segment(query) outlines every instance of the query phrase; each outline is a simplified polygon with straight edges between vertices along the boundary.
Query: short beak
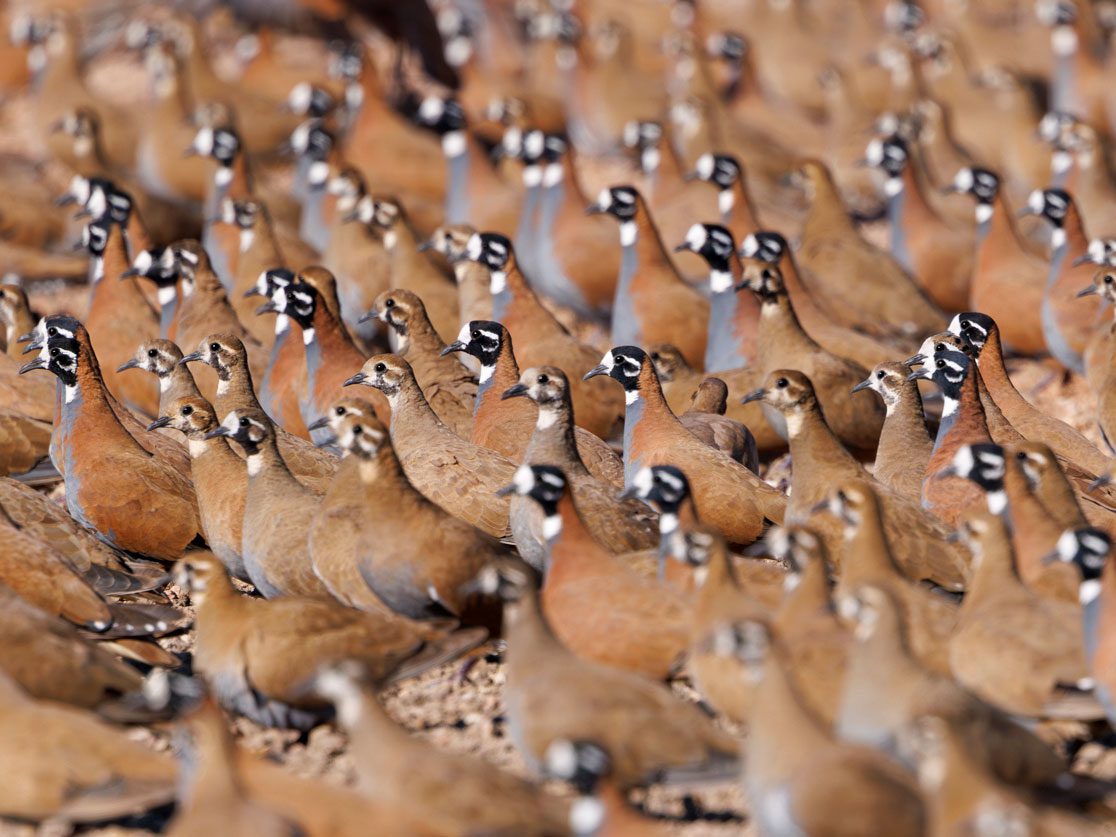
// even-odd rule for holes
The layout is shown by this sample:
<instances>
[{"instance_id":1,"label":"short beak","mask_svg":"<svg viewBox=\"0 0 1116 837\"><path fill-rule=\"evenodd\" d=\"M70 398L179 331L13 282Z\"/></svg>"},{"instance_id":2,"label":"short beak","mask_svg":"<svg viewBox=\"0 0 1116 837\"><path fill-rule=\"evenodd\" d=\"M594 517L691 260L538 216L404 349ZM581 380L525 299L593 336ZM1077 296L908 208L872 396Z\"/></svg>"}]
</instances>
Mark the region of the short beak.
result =
<instances>
[{"instance_id":1,"label":"short beak","mask_svg":"<svg viewBox=\"0 0 1116 837\"><path fill-rule=\"evenodd\" d=\"M191 362L199 361L203 360L203 353L199 351L200 352L194 352L184 356L177 362L179 366L185 365Z\"/></svg>"},{"instance_id":2,"label":"short beak","mask_svg":"<svg viewBox=\"0 0 1116 837\"><path fill-rule=\"evenodd\" d=\"M745 290L751 290L751 286L749 280L745 279L733 287L735 292L739 292Z\"/></svg>"},{"instance_id":3,"label":"short beak","mask_svg":"<svg viewBox=\"0 0 1116 837\"><path fill-rule=\"evenodd\" d=\"M326 428L329 423L328 417L322 417L311 423L307 428L310 431L318 430Z\"/></svg>"},{"instance_id":4,"label":"short beak","mask_svg":"<svg viewBox=\"0 0 1116 837\"><path fill-rule=\"evenodd\" d=\"M1089 285L1081 290L1076 294L1076 298L1081 298L1086 297L1097 294L1097 289L1095 285Z\"/></svg>"},{"instance_id":5,"label":"short beak","mask_svg":"<svg viewBox=\"0 0 1116 837\"><path fill-rule=\"evenodd\" d=\"M461 341L455 341L448 345L440 352L440 356L444 356L456 352L465 351L467 347L466 344Z\"/></svg>"},{"instance_id":6,"label":"short beak","mask_svg":"<svg viewBox=\"0 0 1116 837\"><path fill-rule=\"evenodd\" d=\"M274 302L268 301L257 308L255 313L258 315L268 313L272 313L278 310Z\"/></svg>"},{"instance_id":7,"label":"short beak","mask_svg":"<svg viewBox=\"0 0 1116 837\"><path fill-rule=\"evenodd\" d=\"M264 296L257 288L253 286L247 290L243 294L243 298L250 298L254 296Z\"/></svg>"},{"instance_id":8,"label":"short beak","mask_svg":"<svg viewBox=\"0 0 1116 837\"><path fill-rule=\"evenodd\" d=\"M135 358L129 360L117 367L117 373L122 372L128 369L136 368L140 366L140 362Z\"/></svg>"},{"instance_id":9,"label":"short beak","mask_svg":"<svg viewBox=\"0 0 1116 837\"><path fill-rule=\"evenodd\" d=\"M741 554L748 557L757 557L768 556L772 554L770 547L764 540L758 540L743 550Z\"/></svg>"},{"instance_id":10,"label":"short beak","mask_svg":"<svg viewBox=\"0 0 1116 837\"><path fill-rule=\"evenodd\" d=\"M121 273L119 278L123 279L139 275L139 270L133 267L125 270Z\"/></svg>"},{"instance_id":11,"label":"short beak","mask_svg":"<svg viewBox=\"0 0 1116 837\"><path fill-rule=\"evenodd\" d=\"M853 164L854 168L868 168L873 166L866 158L861 158L854 161Z\"/></svg>"},{"instance_id":12,"label":"short beak","mask_svg":"<svg viewBox=\"0 0 1116 837\"><path fill-rule=\"evenodd\" d=\"M691 250L690 246L686 241L675 246L672 251L673 253L677 253Z\"/></svg>"},{"instance_id":13,"label":"short beak","mask_svg":"<svg viewBox=\"0 0 1116 837\"><path fill-rule=\"evenodd\" d=\"M1111 478L1105 475L1103 475L1098 477L1089 484L1087 488L1087 492L1092 492L1100 488L1107 486L1110 482Z\"/></svg>"},{"instance_id":14,"label":"short beak","mask_svg":"<svg viewBox=\"0 0 1116 837\"><path fill-rule=\"evenodd\" d=\"M594 203L585 208L585 215L594 215L604 213L605 209L598 203Z\"/></svg>"},{"instance_id":15,"label":"short beak","mask_svg":"<svg viewBox=\"0 0 1116 837\"><path fill-rule=\"evenodd\" d=\"M528 387L521 383L517 383L503 392L501 396L501 400L504 400L515 397L526 396L528 392Z\"/></svg>"},{"instance_id":16,"label":"short beak","mask_svg":"<svg viewBox=\"0 0 1116 837\"><path fill-rule=\"evenodd\" d=\"M42 369L46 367L46 362L41 358L37 358L20 367L19 374L23 374L27 372L39 369Z\"/></svg>"},{"instance_id":17,"label":"short beak","mask_svg":"<svg viewBox=\"0 0 1116 837\"><path fill-rule=\"evenodd\" d=\"M605 364L599 364L584 375L582 380L588 380L594 377L608 374L610 370Z\"/></svg>"},{"instance_id":18,"label":"short beak","mask_svg":"<svg viewBox=\"0 0 1116 837\"><path fill-rule=\"evenodd\" d=\"M514 484L511 484L498 489L495 493L497 496L502 497L508 496L516 492L516 488Z\"/></svg>"},{"instance_id":19,"label":"short beak","mask_svg":"<svg viewBox=\"0 0 1116 837\"><path fill-rule=\"evenodd\" d=\"M1056 550L1045 555L1041 560L1041 564L1045 566L1054 563L1059 560L1059 556Z\"/></svg>"},{"instance_id":20,"label":"short beak","mask_svg":"<svg viewBox=\"0 0 1116 837\"><path fill-rule=\"evenodd\" d=\"M150 432L166 426L170 424L171 418L167 416L161 416L147 426L147 431Z\"/></svg>"},{"instance_id":21,"label":"short beak","mask_svg":"<svg viewBox=\"0 0 1116 837\"><path fill-rule=\"evenodd\" d=\"M218 426L218 427L206 434L202 439L208 440L220 437L224 437L230 435L228 430L222 426Z\"/></svg>"},{"instance_id":22,"label":"short beak","mask_svg":"<svg viewBox=\"0 0 1116 837\"><path fill-rule=\"evenodd\" d=\"M380 313L374 308L363 315L358 319L358 323L364 323L371 320L377 319L380 317Z\"/></svg>"},{"instance_id":23,"label":"short beak","mask_svg":"<svg viewBox=\"0 0 1116 837\"><path fill-rule=\"evenodd\" d=\"M951 183L940 189L940 193L944 195L948 195L958 193L961 191L956 185Z\"/></svg>"},{"instance_id":24,"label":"short beak","mask_svg":"<svg viewBox=\"0 0 1116 837\"><path fill-rule=\"evenodd\" d=\"M946 534L945 539L948 543L957 544L962 542L962 534L958 531L953 531Z\"/></svg>"},{"instance_id":25,"label":"short beak","mask_svg":"<svg viewBox=\"0 0 1116 837\"><path fill-rule=\"evenodd\" d=\"M67 193L56 198L54 202L57 207L64 207L76 203L76 199L72 194Z\"/></svg>"},{"instance_id":26,"label":"short beak","mask_svg":"<svg viewBox=\"0 0 1116 837\"><path fill-rule=\"evenodd\" d=\"M828 499L820 502L811 507L810 511L810 515L829 513L831 512L830 503Z\"/></svg>"},{"instance_id":27,"label":"short beak","mask_svg":"<svg viewBox=\"0 0 1116 837\"><path fill-rule=\"evenodd\" d=\"M924 355L920 353L913 356L904 361L904 365L910 367L919 364L924 363L926 359Z\"/></svg>"},{"instance_id":28,"label":"short beak","mask_svg":"<svg viewBox=\"0 0 1116 837\"><path fill-rule=\"evenodd\" d=\"M42 348L42 344L32 339L28 344L23 350L21 354L25 355L33 351L37 351ZM25 335L25 337L30 337L30 335Z\"/></svg>"},{"instance_id":29,"label":"short beak","mask_svg":"<svg viewBox=\"0 0 1116 837\"><path fill-rule=\"evenodd\" d=\"M433 240L428 240L419 244L417 248L418 252L424 252L433 248L435 245Z\"/></svg>"},{"instance_id":30,"label":"short beak","mask_svg":"<svg viewBox=\"0 0 1116 837\"><path fill-rule=\"evenodd\" d=\"M868 379L859 383L852 388L851 393L855 393L869 388L871 387L871 379Z\"/></svg>"},{"instance_id":31,"label":"short beak","mask_svg":"<svg viewBox=\"0 0 1116 837\"><path fill-rule=\"evenodd\" d=\"M930 379L931 375L924 369L919 369L911 373L907 378L908 382L913 382L922 379Z\"/></svg>"},{"instance_id":32,"label":"short beak","mask_svg":"<svg viewBox=\"0 0 1116 837\"><path fill-rule=\"evenodd\" d=\"M689 182L701 179L697 171L691 171L683 174L683 181Z\"/></svg>"},{"instance_id":33,"label":"short beak","mask_svg":"<svg viewBox=\"0 0 1116 837\"><path fill-rule=\"evenodd\" d=\"M197 155L198 153L196 149L191 145L184 150L182 154L182 158L189 158Z\"/></svg>"},{"instance_id":34,"label":"short beak","mask_svg":"<svg viewBox=\"0 0 1116 837\"><path fill-rule=\"evenodd\" d=\"M360 214L359 210L354 210L344 215L341 219L343 223L351 223L360 220Z\"/></svg>"},{"instance_id":35,"label":"short beak","mask_svg":"<svg viewBox=\"0 0 1116 837\"><path fill-rule=\"evenodd\" d=\"M1072 265L1076 267L1081 265L1092 261L1091 256L1087 253L1079 256L1073 260Z\"/></svg>"},{"instance_id":36,"label":"short beak","mask_svg":"<svg viewBox=\"0 0 1116 837\"><path fill-rule=\"evenodd\" d=\"M363 372L359 372L346 380L343 384L343 386L348 386L360 384L364 384L368 378Z\"/></svg>"},{"instance_id":37,"label":"short beak","mask_svg":"<svg viewBox=\"0 0 1116 837\"><path fill-rule=\"evenodd\" d=\"M617 500L622 500L639 499L638 494L638 489L633 486L629 486L617 495Z\"/></svg>"},{"instance_id":38,"label":"short beak","mask_svg":"<svg viewBox=\"0 0 1116 837\"><path fill-rule=\"evenodd\" d=\"M1024 207L1016 213L1016 217L1019 219L1025 218L1037 214L1029 207Z\"/></svg>"},{"instance_id":39,"label":"short beak","mask_svg":"<svg viewBox=\"0 0 1116 837\"><path fill-rule=\"evenodd\" d=\"M751 403L757 401L761 401L765 395L765 389L761 388L752 391L746 394L740 399L740 403L743 404Z\"/></svg>"}]
</instances>

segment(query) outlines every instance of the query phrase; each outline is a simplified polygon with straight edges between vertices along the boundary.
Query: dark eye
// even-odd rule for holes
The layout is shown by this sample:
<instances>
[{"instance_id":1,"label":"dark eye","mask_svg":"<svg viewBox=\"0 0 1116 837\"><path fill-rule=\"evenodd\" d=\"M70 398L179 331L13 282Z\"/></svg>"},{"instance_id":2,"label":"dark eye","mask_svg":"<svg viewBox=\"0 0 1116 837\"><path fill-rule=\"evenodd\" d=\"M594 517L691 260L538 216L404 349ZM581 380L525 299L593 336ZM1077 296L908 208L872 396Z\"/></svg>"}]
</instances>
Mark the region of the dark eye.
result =
<instances>
[{"instance_id":1,"label":"dark eye","mask_svg":"<svg viewBox=\"0 0 1116 837\"><path fill-rule=\"evenodd\" d=\"M968 320L962 320L960 325L964 328L968 328L972 325L971 324Z\"/></svg>"},{"instance_id":2,"label":"dark eye","mask_svg":"<svg viewBox=\"0 0 1116 837\"><path fill-rule=\"evenodd\" d=\"M54 357L58 355L60 350L57 348L51 348L49 351L50 357Z\"/></svg>"},{"instance_id":3,"label":"dark eye","mask_svg":"<svg viewBox=\"0 0 1116 837\"><path fill-rule=\"evenodd\" d=\"M345 408L343 407L337 407L335 410L335 414L338 416L344 416L345 412Z\"/></svg>"},{"instance_id":4,"label":"dark eye","mask_svg":"<svg viewBox=\"0 0 1116 837\"><path fill-rule=\"evenodd\" d=\"M245 427L249 426L250 421L246 418L242 418L239 423L241 427Z\"/></svg>"},{"instance_id":5,"label":"dark eye","mask_svg":"<svg viewBox=\"0 0 1116 837\"><path fill-rule=\"evenodd\" d=\"M878 379L882 380L885 375L885 371L881 370L876 373L877 380Z\"/></svg>"},{"instance_id":6,"label":"dark eye","mask_svg":"<svg viewBox=\"0 0 1116 837\"><path fill-rule=\"evenodd\" d=\"M656 352L651 352L651 358L656 361L661 359L660 353Z\"/></svg>"},{"instance_id":7,"label":"dark eye","mask_svg":"<svg viewBox=\"0 0 1116 837\"><path fill-rule=\"evenodd\" d=\"M375 366L375 371L382 373L387 371L386 364L382 362L378 362Z\"/></svg>"},{"instance_id":8,"label":"dark eye","mask_svg":"<svg viewBox=\"0 0 1116 837\"><path fill-rule=\"evenodd\" d=\"M1106 275L1104 278L1104 283L1107 284L1112 284L1113 280L1113 276L1111 275Z\"/></svg>"},{"instance_id":9,"label":"dark eye","mask_svg":"<svg viewBox=\"0 0 1116 837\"><path fill-rule=\"evenodd\" d=\"M473 330L471 333L471 337L475 339L479 338L480 334L479 330Z\"/></svg>"},{"instance_id":10,"label":"dark eye","mask_svg":"<svg viewBox=\"0 0 1116 837\"><path fill-rule=\"evenodd\" d=\"M550 381L547 375L543 374L538 376L537 381L540 384L546 384Z\"/></svg>"},{"instance_id":11,"label":"dark eye","mask_svg":"<svg viewBox=\"0 0 1116 837\"><path fill-rule=\"evenodd\" d=\"M947 348L946 347L944 343L936 343L934 349L935 347L935 351L943 351Z\"/></svg>"},{"instance_id":12,"label":"dark eye","mask_svg":"<svg viewBox=\"0 0 1116 837\"><path fill-rule=\"evenodd\" d=\"M353 432L355 435L359 435L363 432L363 428L358 425L353 428Z\"/></svg>"},{"instance_id":13,"label":"dark eye","mask_svg":"<svg viewBox=\"0 0 1116 837\"><path fill-rule=\"evenodd\" d=\"M209 345L210 350L215 352L219 350L220 348L220 344L216 342L214 342Z\"/></svg>"},{"instance_id":14,"label":"dark eye","mask_svg":"<svg viewBox=\"0 0 1116 837\"><path fill-rule=\"evenodd\" d=\"M49 327L47 330L48 335L56 335L57 331L55 327Z\"/></svg>"},{"instance_id":15,"label":"dark eye","mask_svg":"<svg viewBox=\"0 0 1116 837\"><path fill-rule=\"evenodd\" d=\"M790 384L786 378L779 378L776 382L776 387L781 389L786 387Z\"/></svg>"},{"instance_id":16,"label":"dark eye","mask_svg":"<svg viewBox=\"0 0 1116 837\"><path fill-rule=\"evenodd\" d=\"M193 410L192 406L187 405L182 408L181 413L183 415L188 415L192 414Z\"/></svg>"},{"instance_id":17,"label":"dark eye","mask_svg":"<svg viewBox=\"0 0 1116 837\"><path fill-rule=\"evenodd\" d=\"M394 307L396 303L393 299L390 298L385 301L385 307Z\"/></svg>"},{"instance_id":18,"label":"dark eye","mask_svg":"<svg viewBox=\"0 0 1116 837\"><path fill-rule=\"evenodd\" d=\"M936 364L936 367L940 369L945 367L945 362L942 360L938 360Z\"/></svg>"},{"instance_id":19,"label":"dark eye","mask_svg":"<svg viewBox=\"0 0 1116 837\"><path fill-rule=\"evenodd\" d=\"M1026 461L1027 457L1026 453L1021 451L1016 454L1017 460L1022 461Z\"/></svg>"},{"instance_id":20,"label":"dark eye","mask_svg":"<svg viewBox=\"0 0 1116 837\"><path fill-rule=\"evenodd\" d=\"M157 350L153 349L149 349L147 352L148 356L153 358L157 356Z\"/></svg>"}]
</instances>

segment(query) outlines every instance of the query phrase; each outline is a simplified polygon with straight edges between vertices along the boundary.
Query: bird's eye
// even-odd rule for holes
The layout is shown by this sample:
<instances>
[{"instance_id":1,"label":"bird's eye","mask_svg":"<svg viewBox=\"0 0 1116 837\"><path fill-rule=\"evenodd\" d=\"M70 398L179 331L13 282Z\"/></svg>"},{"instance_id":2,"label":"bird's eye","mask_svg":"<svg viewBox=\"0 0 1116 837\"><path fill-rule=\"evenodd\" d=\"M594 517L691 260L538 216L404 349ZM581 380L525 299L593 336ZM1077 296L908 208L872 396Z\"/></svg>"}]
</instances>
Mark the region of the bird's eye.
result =
<instances>
[{"instance_id":1,"label":"bird's eye","mask_svg":"<svg viewBox=\"0 0 1116 837\"><path fill-rule=\"evenodd\" d=\"M52 336L57 334L57 329L54 327L48 327L47 330L48 335L52 335Z\"/></svg>"},{"instance_id":2,"label":"bird's eye","mask_svg":"<svg viewBox=\"0 0 1116 837\"><path fill-rule=\"evenodd\" d=\"M1020 461L1024 461L1027 459L1027 455L1025 452L1021 451L1016 454L1016 459Z\"/></svg>"},{"instance_id":3,"label":"bird's eye","mask_svg":"<svg viewBox=\"0 0 1116 837\"><path fill-rule=\"evenodd\" d=\"M968 320L962 320L960 324L961 324L962 328L968 328L972 325L971 324Z\"/></svg>"},{"instance_id":4,"label":"bird's eye","mask_svg":"<svg viewBox=\"0 0 1116 837\"><path fill-rule=\"evenodd\" d=\"M544 374L538 376L537 381L540 384L548 384L549 380L548 376Z\"/></svg>"},{"instance_id":5,"label":"bird's eye","mask_svg":"<svg viewBox=\"0 0 1116 837\"><path fill-rule=\"evenodd\" d=\"M374 367L376 372L382 373L387 371L386 364L382 362L378 362Z\"/></svg>"},{"instance_id":6,"label":"bird's eye","mask_svg":"<svg viewBox=\"0 0 1116 837\"><path fill-rule=\"evenodd\" d=\"M192 414L193 410L192 406L187 405L182 408L181 414L185 416Z\"/></svg>"},{"instance_id":7,"label":"bird's eye","mask_svg":"<svg viewBox=\"0 0 1116 837\"><path fill-rule=\"evenodd\" d=\"M471 337L474 339L478 339L480 337L480 333L479 330L473 330L471 333Z\"/></svg>"},{"instance_id":8,"label":"bird's eye","mask_svg":"<svg viewBox=\"0 0 1116 837\"><path fill-rule=\"evenodd\" d=\"M651 356L652 360L657 361L661 359L661 355L657 352L651 352L650 356Z\"/></svg>"},{"instance_id":9,"label":"bird's eye","mask_svg":"<svg viewBox=\"0 0 1116 837\"><path fill-rule=\"evenodd\" d=\"M244 427L248 426L250 422L247 418L242 418L239 422L240 426Z\"/></svg>"},{"instance_id":10,"label":"bird's eye","mask_svg":"<svg viewBox=\"0 0 1116 837\"><path fill-rule=\"evenodd\" d=\"M395 303L394 299L389 298L385 302L385 307L389 308L394 307L396 303Z\"/></svg>"},{"instance_id":11,"label":"bird's eye","mask_svg":"<svg viewBox=\"0 0 1116 837\"><path fill-rule=\"evenodd\" d=\"M1113 282L1113 276L1111 274L1104 276L1104 283L1107 284L1112 284Z\"/></svg>"},{"instance_id":12,"label":"bird's eye","mask_svg":"<svg viewBox=\"0 0 1116 837\"><path fill-rule=\"evenodd\" d=\"M940 369L945 367L945 362L942 360L938 360L936 364L936 367Z\"/></svg>"},{"instance_id":13,"label":"bird's eye","mask_svg":"<svg viewBox=\"0 0 1116 837\"><path fill-rule=\"evenodd\" d=\"M152 358L156 357L158 353L156 349L149 349L147 352L148 357L152 357Z\"/></svg>"},{"instance_id":14,"label":"bird's eye","mask_svg":"<svg viewBox=\"0 0 1116 837\"><path fill-rule=\"evenodd\" d=\"M220 348L220 344L216 342L214 342L210 344L209 348L210 350L215 352L219 350Z\"/></svg>"},{"instance_id":15,"label":"bird's eye","mask_svg":"<svg viewBox=\"0 0 1116 837\"><path fill-rule=\"evenodd\" d=\"M359 435L363 432L363 428L358 425L353 428L353 432L355 435Z\"/></svg>"},{"instance_id":16,"label":"bird's eye","mask_svg":"<svg viewBox=\"0 0 1116 837\"><path fill-rule=\"evenodd\" d=\"M886 373L882 370L878 370L876 374L876 378L881 380L884 378L885 374Z\"/></svg>"},{"instance_id":17,"label":"bird's eye","mask_svg":"<svg viewBox=\"0 0 1116 837\"><path fill-rule=\"evenodd\" d=\"M779 378L776 382L776 386L781 389L785 388L790 384L786 378Z\"/></svg>"},{"instance_id":18,"label":"bird's eye","mask_svg":"<svg viewBox=\"0 0 1116 837\"><path fill-rule=\"evenodd\" d=\"M944 343L938 342L940 343L935 344L935 351L942 351L946 350L946 346Z\"/></svg>"},{"instance_id":19,"label":"bird's eye","mask_svg":"<svg viewBox=\"0 0 1116 837\"><path fill-rule=\"evenodd\" d=\"M335 409L335 414L338 416L344 416L345 412L345 408L340 406L336 408Z\"/></svg>"}]
</instances>

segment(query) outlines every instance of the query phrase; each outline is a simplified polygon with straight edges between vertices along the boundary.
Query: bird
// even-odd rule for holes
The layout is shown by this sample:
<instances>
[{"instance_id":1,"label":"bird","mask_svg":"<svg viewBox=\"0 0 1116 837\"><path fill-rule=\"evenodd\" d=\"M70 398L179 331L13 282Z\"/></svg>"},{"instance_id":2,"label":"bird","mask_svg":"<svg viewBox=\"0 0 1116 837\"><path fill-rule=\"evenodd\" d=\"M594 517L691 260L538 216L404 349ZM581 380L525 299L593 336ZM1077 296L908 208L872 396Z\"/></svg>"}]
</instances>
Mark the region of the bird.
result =
<instances>
[{"instance_id":1,"label":"bird","mask_svg":"<svg viewBox=\"0 0 1116 837\"><path fill-rule=\"evenodd\" d=\"M499 543L431 502L411 484L400 464L387 429L370 412L365 402L349 399L337 403L326 420L343 454L342 465L310 524L308 539L310 558L316 572L336 598L353 607L377 610L386 607L411 619L461 619L471 612L474 618L485 611L484 603L462 595L462 588L484 566L507 553ZM388 517L377 512L389 504L396 510Z\"/></svg>"},{"instance_id":2,"label":"bird","mask_svg":"<svg viewBox=\"0 0 1116 837\"><path fill-rule=\"evenodd\" d=\"M367 674L350 665L325 666L314 678L314 689L331 700L336 708L338 720L349 734L356 767L358 790L371 798L388 804L413 806L422 812L423 820L440 833L456 833L462 830L510 830L523 835L541 835L566 833L567 802L475 756L445 752L409 733L394 721L371 692Z\"/></svg>"},{"instance_id":3,"label":"bird","mask_svg":"<svg viewBox=\"0 0 1116 837\"><path fill-rule=\"evenodd\" d=\"M907 498L921 501L923 479L932 453L933 441L927 428L921 395L916 384L908 379L909 371L904 364L894 361L880 363L873 368L866 379L855 386L854 390L870 389L880 396L886 412L873 467L873 476L882 483Z\"/></svg>"},{"instance_id":4,"label":"bird","mask_svg":"<svg viewBox=\"0 0 1116 837\"><path fill-rule=\"evenodd\" d=\"M463 439L470 435L478 385L476 376L456 359L445 356L446 344L434 329L427 315L423 300L414 292L404 289L383 291L376 299L366 317L379 319L387 325L395 336L396 352L410 363L429 403L441 420ZM455 313L453 334L457 334Z\"/></svg>"},{"instance_id":5,"label":"bird","mask_svg":"<svg viewBox=\"0 0 1116 837\"><path fill-rule=\"evenodd\" d=\"M616 668L637 672L653 679L665 679L675 671L688 642L689 607L677 588L639 575L623 558L609 553L594 537L584 520L590 509L581 510L563 471L554 465L523 464L516 471L513 483L501 490L540 507L542 521L544 580L539 594L543 614L558 640L579 656ZM649 612L658 614L652 624L640 617ZM520 554L529 561L535 555L523 549Z\"/></svg>"},{"instance_id":6,"label":"bird","mask_svg":"<svg viewBox=\"0 0 1116 837\"><path fill-rule=\"evenodd\" d=\"M176 559L198 533L197 506L192 486L179 469L146 451L124 427L113 410L89 336L83 325L72 318L57 317L47 320L60 335L45 342L36 358L25 365L22 370L48 370L59 379L64 393L55 426L55 439L65 463L67 507L72 515L112 546L156 558Z\"/></svg>"},{"instance_id":7,"label":"bird","mask_svg":"<svg viewBox=\"0 0 1116 837\"><path fill-rule=\"evenodd\" d=\"M534 579L526 565L512 563L484 568L473 583L481 592L502 598L508 647L506 707L519 751L536 769L543 764L547 748L556 740L596 740L614 754L613 778L622 790L651 780L669 778L696 780L721 776L737 768L738 742L715 727L697 707L682 702L663 686L638 674L619 670L579 657L559 642L543 615Z\"/></svg>"},{"instance_id":8,"label":"bird","mask_svg":"<svg viewBox=\"0 0 1116 837\"><path fill-rule=\"evenodd\" d=\"M386 682L411 676L466 652L485 637L482 629L467 630L441 636L425 637L405 620L391 620L328 600L292 594L273 599L246 597L234 588L222 564L212 554L201 551L176 564L175 581L188 593L198 613L194 665L212 686L214 697L225 709L264 725L307 730L331 715L332 707L309 687L316 672L329 663L350 659L361 661L377 679Z\"/></svg>"},{"instance_id":9,"label":"bird","mask_svg":"<svg viewBox=\"0 0 1116 837\"><path fill-rule=\"evenodd\" d=\"M618 499L615 486L597 479L587 469L578 453L569 382L564 372L556 367L538 367L523 371L518 382L501 393L501 400L520 397L530 399L537 407L538 416L533 433L522 458L522 464L554 466L560 469L589 532L595 541L613 554L639 551L658 543L658 532L654 515L639 501ZM533 502L513 500L510 511L512 530L521 556L536 566L541 566L548 539L545 535L543 518Z\"/></svg>"},{"instance_id":10,"label":"bird","mask_svg":"<svg viewBox=\"0 0 1116 837\"><path fill-rule=\"evenodd\" d=\"M639 468L659 464L685 463L696 503L704 520L719 529L730 543L748 544L756 540L763 530L764 521L782 522L787 498L730 457L705 445L685 429L666 405L653 365L643 350L633 346L622 346L610 349L586 376L608 375L623 387L627 403L624 448L625 480L628 485Z\"/></svg>"},{"instance_id":11,"label":"bird","mask_svg":"<svg viewBox=\"0 0 1116 837\"><path fill-rule=\"evenodd\" d=\"M443 349L444 353L463 352L480 362L480 372L470 437L473 442L502 454L513 462L522 460L537 423L537 410L532 408L533 401L503 399L503 393L519 383L521 375L515 356L511 335L500 323L484 320L474 320L462 327L457 340ZM623 488L623 462L605 441L579 425L574 425L574 435L578 453L586 467L595 478L619 488Z\"/></svg>"},{"instance_id":12,"label":"bird","mask_svg":"<svg viewBox=\"0 0 1116 837\"><path fill-rule=\"evenodd\" d=\"M510 483L516 465L503 456L457 436L438 419L420 389L409 364L397 355L372 355L356 373L345 381L345 386L366 386L382 392L391 407L390 432L393 446L408 479L425 496L456 517L495 537L508 535L508 499L496 495L497 490Z\"/></svg>"}]
</instances>

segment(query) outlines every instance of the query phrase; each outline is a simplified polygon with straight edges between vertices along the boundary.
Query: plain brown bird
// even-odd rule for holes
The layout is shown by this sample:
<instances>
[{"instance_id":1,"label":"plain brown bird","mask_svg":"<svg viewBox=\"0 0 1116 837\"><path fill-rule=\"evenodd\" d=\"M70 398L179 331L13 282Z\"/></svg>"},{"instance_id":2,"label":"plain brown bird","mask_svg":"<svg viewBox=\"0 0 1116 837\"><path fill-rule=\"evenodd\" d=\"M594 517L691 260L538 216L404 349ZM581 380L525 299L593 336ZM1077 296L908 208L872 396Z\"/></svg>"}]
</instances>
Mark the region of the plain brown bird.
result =
<instances>
[{"instance_id":1,"label":"plain brown bird","mask_svg":"<svg viewBox=\"0 0 1116 837\"><path fill-rule=\"evenodd\" d=\"M457 657L483 640L485 633L480 628L449 634L417 631L408 620L387 618L343 606L336 601L291 595L268 600L247 596L235 590L222 564L209 553L197 552L175 566L175 579L197 608L194 667L212 685L214 695L224 707L264 725L308 730L329 716L329 706L308 688L314 675L323 665L353 659L368 667L371 675L384 683L405 678Z\"/></svg>"},{"instance_id":2,"label":"plain brown bird","mask_svg":"<svg viewBox=\"0 0 1116 837\"><path fill-rule=\"evenodd\" d=\"M883 484L909 499L921 501L922 485L934 443L928 431L921 395L916 384L909 380L909 369L902 363L890 361L876 365L864 381L856 385L853 391L869 389L879 395L885 407L885 416L873 467L873 476Z\"/></svg>"},{"instance_id":3,"label":"plain brown bird","mask_svg":"<svg viewBox=\"0 0 1116 837\"><path fill-rule=\"evenodd\" d=\"M459 437L440 421L426 400L408 363L396 355L374 355L345 384L373 387L383 393L391 407L390 427L393 446L408 479L424 495L453 515L495 537L504 537L508 532L508 499L496 495L496 491L511 482L516 466L501 455Z\"/></svg>"}]
</instances>

